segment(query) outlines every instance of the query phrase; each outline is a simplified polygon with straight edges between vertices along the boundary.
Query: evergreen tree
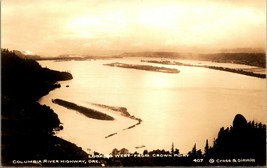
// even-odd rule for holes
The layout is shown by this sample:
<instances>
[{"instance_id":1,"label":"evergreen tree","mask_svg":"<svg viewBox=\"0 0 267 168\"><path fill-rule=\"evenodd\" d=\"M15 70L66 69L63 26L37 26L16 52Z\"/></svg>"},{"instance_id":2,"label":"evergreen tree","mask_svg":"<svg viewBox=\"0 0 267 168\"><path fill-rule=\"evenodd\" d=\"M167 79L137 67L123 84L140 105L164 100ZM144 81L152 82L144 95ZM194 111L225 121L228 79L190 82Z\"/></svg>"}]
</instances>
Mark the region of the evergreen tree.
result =
<instances>
[{"instance_id":1,"label":"evergreen tree","mask_svg":"<svg viewBox=\"0 0 267 168\"><path fill-rule=\"evenodd\" d=\"M174 156L174 143L172 141L172 145L171 152L172 156Z\"/></svg>"},{"instance_id":2,"label":"evergreen tree","mask_svg":"<svg viewBox=\"0 0 267 168\"><path fill-rule=\"evenodd\" d=\"M208 138L206 141L205 149L204 153L205 151L205 157L208 157L210 153L209 145L208 142Z\"/></svg>"}]
</instances>

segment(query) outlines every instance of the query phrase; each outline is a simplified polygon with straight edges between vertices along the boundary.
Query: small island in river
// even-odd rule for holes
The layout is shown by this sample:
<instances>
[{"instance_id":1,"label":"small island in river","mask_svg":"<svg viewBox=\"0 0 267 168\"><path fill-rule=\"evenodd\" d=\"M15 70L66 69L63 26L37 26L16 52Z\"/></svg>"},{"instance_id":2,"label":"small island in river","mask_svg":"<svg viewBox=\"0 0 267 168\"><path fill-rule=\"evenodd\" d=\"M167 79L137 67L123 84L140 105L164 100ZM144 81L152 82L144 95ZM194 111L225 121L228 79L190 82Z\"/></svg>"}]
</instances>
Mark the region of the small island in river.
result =
<instances>
[{"instance_id":1,"label":"small island in river","mask_svg":"<svg viewBox=\"0 0 267 168\"><path fill-rule=\"evenodd\" d=\"M95 106L110 110L119 114L122 116L126 117L127 118L132 119L137 121L137 123L128 127L123 129L122 131L125 131L133 128L141 124L142 120L141 118L138 118L133 115L132 115L128 112L127 108L123 107L113 106L103 105L105 104L89 103ZM104 138L108 138L110 137L118 134L117 132L115 133L109 134L109 135Z\"/></svg>"},{"instance_id":2,"label":"small island in river","mask_svg":"<svg viewBox=\"0 0 267 168\"><path fill-rule=\"evenodd\" d=\"M60 105L69 109L71 109L79 112L87 117L100 120L114 120L114 118L104 113L102 113L98 111L92 109L77 105L77 104L60 99L55 99L51 101L54 103Z\"/></svg>"},{"instance_id":3,"label":"small island in river","mask_svg":"<svg viewBox=\"0 0 267 168\"><path fill-rule=\"evenodd\" d=\"M105 64L103 65L115 67L126 68L141 70L152 71L158 72L169 73L177 73L181 72L177 69L173 68L160 67L148 65L142 65L128 64L116 62L115 63Z\"/></svg>"}]
</instances>

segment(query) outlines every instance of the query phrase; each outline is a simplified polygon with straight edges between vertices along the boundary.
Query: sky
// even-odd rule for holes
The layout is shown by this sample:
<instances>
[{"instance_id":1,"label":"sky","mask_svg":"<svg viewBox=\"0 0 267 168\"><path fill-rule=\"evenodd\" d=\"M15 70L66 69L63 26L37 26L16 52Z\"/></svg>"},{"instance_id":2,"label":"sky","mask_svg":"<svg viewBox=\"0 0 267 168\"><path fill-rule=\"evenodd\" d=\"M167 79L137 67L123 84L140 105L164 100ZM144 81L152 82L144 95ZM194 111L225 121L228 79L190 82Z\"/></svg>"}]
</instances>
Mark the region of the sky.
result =
<instances>
[{"instance_id":1,"label":"sky","mask_svg":"<svg viewBox=\"0 0 267 168\"><path fill-rule=\"evenodd\" d=\"M237 48L262 48L265 52L266 44L266 4L265 0L74 0L2 0L1 5L1 48L15 49L44 56L56 56L66 54L91 55L111 55L126 52L153 51L190 52L196 52Z\"/></svg>"}]
</instances>

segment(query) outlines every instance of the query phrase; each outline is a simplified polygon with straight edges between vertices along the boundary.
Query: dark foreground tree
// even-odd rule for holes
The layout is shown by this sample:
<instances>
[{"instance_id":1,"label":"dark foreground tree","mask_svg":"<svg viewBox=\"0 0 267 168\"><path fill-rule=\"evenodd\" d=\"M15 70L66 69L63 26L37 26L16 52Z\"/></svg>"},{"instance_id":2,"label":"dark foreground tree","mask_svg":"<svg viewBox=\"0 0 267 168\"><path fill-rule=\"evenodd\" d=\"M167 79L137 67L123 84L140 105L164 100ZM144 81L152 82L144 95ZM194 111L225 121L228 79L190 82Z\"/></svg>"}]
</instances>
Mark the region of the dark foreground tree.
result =
<instances>
[{"instance_id":1,"label":"dark foreground tree","mask_svg":"<svg viewBox=\"0 0 267 168\"><path fill-rule=\"evenodd\" d=\"M259 123L255 124L254 121L248 122L242 114L237 114L233 121L233 126L225 128L223 126L219 131L217 139L214 142L214 146L210 148L210 149L206 151L206 155L211 156L218 158L225 158L236 159L238 162L238 159L247 159L248 162L240 162L240 165L266 165L266 125Z\"/></svg>"}]
</instances>

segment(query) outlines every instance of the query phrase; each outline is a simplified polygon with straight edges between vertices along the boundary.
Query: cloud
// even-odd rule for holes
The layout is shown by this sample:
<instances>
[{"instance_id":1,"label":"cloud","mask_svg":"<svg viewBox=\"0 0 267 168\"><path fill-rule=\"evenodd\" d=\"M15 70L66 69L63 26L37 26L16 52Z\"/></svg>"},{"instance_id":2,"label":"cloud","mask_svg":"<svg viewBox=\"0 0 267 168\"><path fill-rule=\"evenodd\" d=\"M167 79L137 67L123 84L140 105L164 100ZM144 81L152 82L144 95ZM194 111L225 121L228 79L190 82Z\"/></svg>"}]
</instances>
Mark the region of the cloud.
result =
<instances>
[{"instance_id":1,"label":"cloud","mask_svg":"<svg viewBox=\"0 0 267 168\"><path fill-rule=\"evenodd\" d=\"M14 49L30 50L38 54L52 55L64 52L77 52L81 54L93 51L102 50L131 50L140 49L149 50L154 48L178 50L184 46L210 47L224 48L229 47L233 48L252 47L260 48L265 47L266 28L265 23L266 14L265 11L265 2L261 1L247 0L238 0L234 1L226 0L165 0L157 0L137 1L133 0L125 1L120 0L112 1L82 0L59 0L55 1L51 0L40 1L30 0L3 0L2 5L2 46Z\"/></svg>"}]
</instances>

